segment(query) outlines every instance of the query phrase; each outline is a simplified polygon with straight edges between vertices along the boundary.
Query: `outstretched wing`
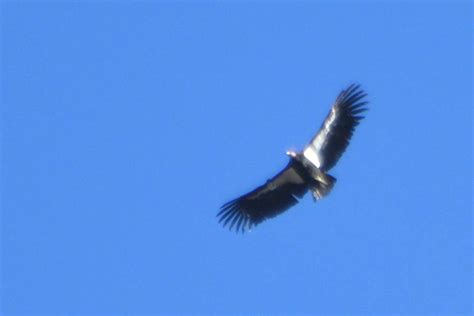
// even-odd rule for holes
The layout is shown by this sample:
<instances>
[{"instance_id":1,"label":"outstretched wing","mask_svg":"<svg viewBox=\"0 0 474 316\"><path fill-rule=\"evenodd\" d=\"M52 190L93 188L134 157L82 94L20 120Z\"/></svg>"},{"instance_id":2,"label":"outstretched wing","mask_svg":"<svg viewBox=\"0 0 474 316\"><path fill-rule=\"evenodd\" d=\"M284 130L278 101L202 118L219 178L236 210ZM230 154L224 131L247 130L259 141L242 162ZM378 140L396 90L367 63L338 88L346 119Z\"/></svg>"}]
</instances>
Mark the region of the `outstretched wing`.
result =
<instances>
[{"instance_id":1,"label":"outstretched wing","mask_svg":"<svg viewBox=\"0 0 474 316\"><path fill-rule=\"evenodd\" d=\"M307 192L307 187L306 183L296 170L295 162L291 162L278 174L263 185L248 193L223 205L217 216L220 217L219 222L223 222L224 227L229 224L229 229L235 226L236 231L249 229L267 219L275 216L283 212L298 202L297 198L301 198Z\"/></svg>"},{"instance_id":2,"label":"outstretched wing","mask_svg":"<svg viewBox=\"0 0 474 316\"><path fill-rule=\"evenodd\" d=\"M363 99L368 95L358 86L353 84L340 93L317 134L313 138L308 146L304 150L304 156L312 162L317 167L323 171L329 170L336 164L340 157L347 147L351 138L355 128L363 117L361 114L368 109L366 106L368 102Z\"/></svg>"}]
</instances>

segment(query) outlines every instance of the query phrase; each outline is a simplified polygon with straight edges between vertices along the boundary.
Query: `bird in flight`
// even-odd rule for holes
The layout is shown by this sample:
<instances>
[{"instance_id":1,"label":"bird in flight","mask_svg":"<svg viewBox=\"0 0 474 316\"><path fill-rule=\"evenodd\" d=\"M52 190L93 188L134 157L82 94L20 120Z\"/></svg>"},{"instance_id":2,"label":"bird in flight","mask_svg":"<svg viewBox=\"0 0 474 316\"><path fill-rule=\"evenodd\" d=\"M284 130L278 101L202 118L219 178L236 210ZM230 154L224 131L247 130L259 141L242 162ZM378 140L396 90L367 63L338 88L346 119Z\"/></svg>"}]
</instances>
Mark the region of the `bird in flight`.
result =
<instances>
[{"instance_id":1,"label":"bird in flight","mask_svg":"<svg viewBox=\"0 0 474 316\"><path fill-rule=\"evenodd\" d=\"M290 150L286 153L289 157L289 161L286 167L275 176L254 190L224 204L217 216L224 226L229 225L229 229L235 228L236 232L248 230L265 220L277 216L299 202L297 201L310 191L315 201L328 195L337 179L327 173L337 162L347 147L356 127L364 117L362 113L368 110L366 98L367 94L357 85L352 84L338 95L320 129L303 151L297 152Z\"/></svg>"}]
</instances>

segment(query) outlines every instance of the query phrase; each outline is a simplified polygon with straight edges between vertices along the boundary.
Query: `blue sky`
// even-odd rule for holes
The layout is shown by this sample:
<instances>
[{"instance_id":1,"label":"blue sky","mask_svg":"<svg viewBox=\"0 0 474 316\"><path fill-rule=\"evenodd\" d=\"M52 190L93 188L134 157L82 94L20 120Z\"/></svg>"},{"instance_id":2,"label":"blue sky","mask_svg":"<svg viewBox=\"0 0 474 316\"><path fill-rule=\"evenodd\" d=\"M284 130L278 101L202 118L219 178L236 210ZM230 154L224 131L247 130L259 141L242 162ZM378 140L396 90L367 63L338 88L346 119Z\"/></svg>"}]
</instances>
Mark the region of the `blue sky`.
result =
<instances>
[{"instance_id":1,"label":"blue sky","mask_svg":"<svg viewBox=\"0 0 474 316\"><path fill-rule=\"evenodd\" d=\"M240 314L391 314L466 315L472 313L472 6L467 3L352 3L188 2L3 2L1 6L1 136L1 307L4 314ZM287 148L301 149L318 129L339 91L352 82L360 83L369 94L370 112L357 130L348 150L331 173L339 180L329 197L315 204L309 196L287 212L241 236L218 226L215 216L221 204L261 184L285 166Z\"/></svg>"}]
</instances>

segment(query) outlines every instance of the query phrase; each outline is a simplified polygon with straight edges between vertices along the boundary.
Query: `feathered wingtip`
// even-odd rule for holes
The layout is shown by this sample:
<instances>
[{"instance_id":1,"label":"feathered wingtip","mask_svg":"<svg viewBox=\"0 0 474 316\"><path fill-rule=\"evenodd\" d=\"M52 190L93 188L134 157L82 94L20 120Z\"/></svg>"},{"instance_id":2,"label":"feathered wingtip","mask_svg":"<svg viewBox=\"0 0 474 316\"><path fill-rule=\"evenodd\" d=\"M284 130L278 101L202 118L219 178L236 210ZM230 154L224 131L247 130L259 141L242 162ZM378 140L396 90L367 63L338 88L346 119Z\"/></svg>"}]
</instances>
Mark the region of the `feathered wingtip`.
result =
<instances>
[{"instance_id":1,"label":"feathered wingtip","mask_svg":"<svg viewBox=\"0 0 474 316\"><path fill-rule=\"evenodd\" d=\"M235 231L243 233L246 231L250 231L253 226L255 225L248 214L242 211L239 205L239 199L235 199L228 202L221 206L221 209L217 215L215 216L219 218L219 223L223 222L222 223L225 228L228 224L231 231L235 224Z\"/></svg>"},{"instance_id":2,"label":"feathered wingtip","mask_svg":"<svg viewBox=\"0 0 474 316\"><path fill-rule=\"evenodd\" d=\"M367 105L369 101L362 100L367 97L367 93L361 88L360 84L355 84L353 83L347 88L340 93L336 100L336 105L348 111L356 124L365 117L360 113L366 112L368 109Z\"/></svg>"}]
</instances>

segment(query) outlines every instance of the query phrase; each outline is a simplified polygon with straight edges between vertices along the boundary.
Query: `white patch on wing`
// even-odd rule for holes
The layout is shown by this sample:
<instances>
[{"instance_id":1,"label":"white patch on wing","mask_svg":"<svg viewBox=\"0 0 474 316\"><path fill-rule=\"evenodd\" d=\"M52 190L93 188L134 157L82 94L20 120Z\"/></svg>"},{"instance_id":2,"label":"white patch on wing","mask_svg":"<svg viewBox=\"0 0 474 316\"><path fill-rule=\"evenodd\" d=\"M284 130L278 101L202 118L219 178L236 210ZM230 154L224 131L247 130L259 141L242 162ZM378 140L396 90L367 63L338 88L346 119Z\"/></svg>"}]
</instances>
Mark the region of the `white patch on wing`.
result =
<instances>
[{"instance_id":1,"label":"white patch on wing","mask_svg":"<svg viewBox=\"0 0 474 316\"><path fill-rule=\"evenodd\" d=\"M303 155L312 163L318 168L320 168L321 163L319 157L314 149L312 145L310 145L303 151Z\"/></svg>"},{"instance_id":2,"label":"white patch on wing","mask_svg":"<svg viewBox=\"0 0 474 316\"><path fill-rule=\"evenodd\" d=\"M306 158L313 163L316 167L320 168L321 166L322 160L319 153L320 153L321 149L327 140L327 137L330 131L331 126L336 119L337 114L336 110L333 106L330 113L326 119L323 124L323 128L319 131L318 135L314 138L311 144L305 149L303 153Z\"/></svg>"},{"instance_id":3,"label":"white patch on wing","mask_svg":"<svg viewBox=\"0 0 474 316\"><path fill-rule=\"evenodd\" d=\"M327 119L324 124L325 130L328 132L331 126L331 125L336 118L336 112L334 107L332 107L331 110L329 117Z\"/></svg>"}]
</instances>

